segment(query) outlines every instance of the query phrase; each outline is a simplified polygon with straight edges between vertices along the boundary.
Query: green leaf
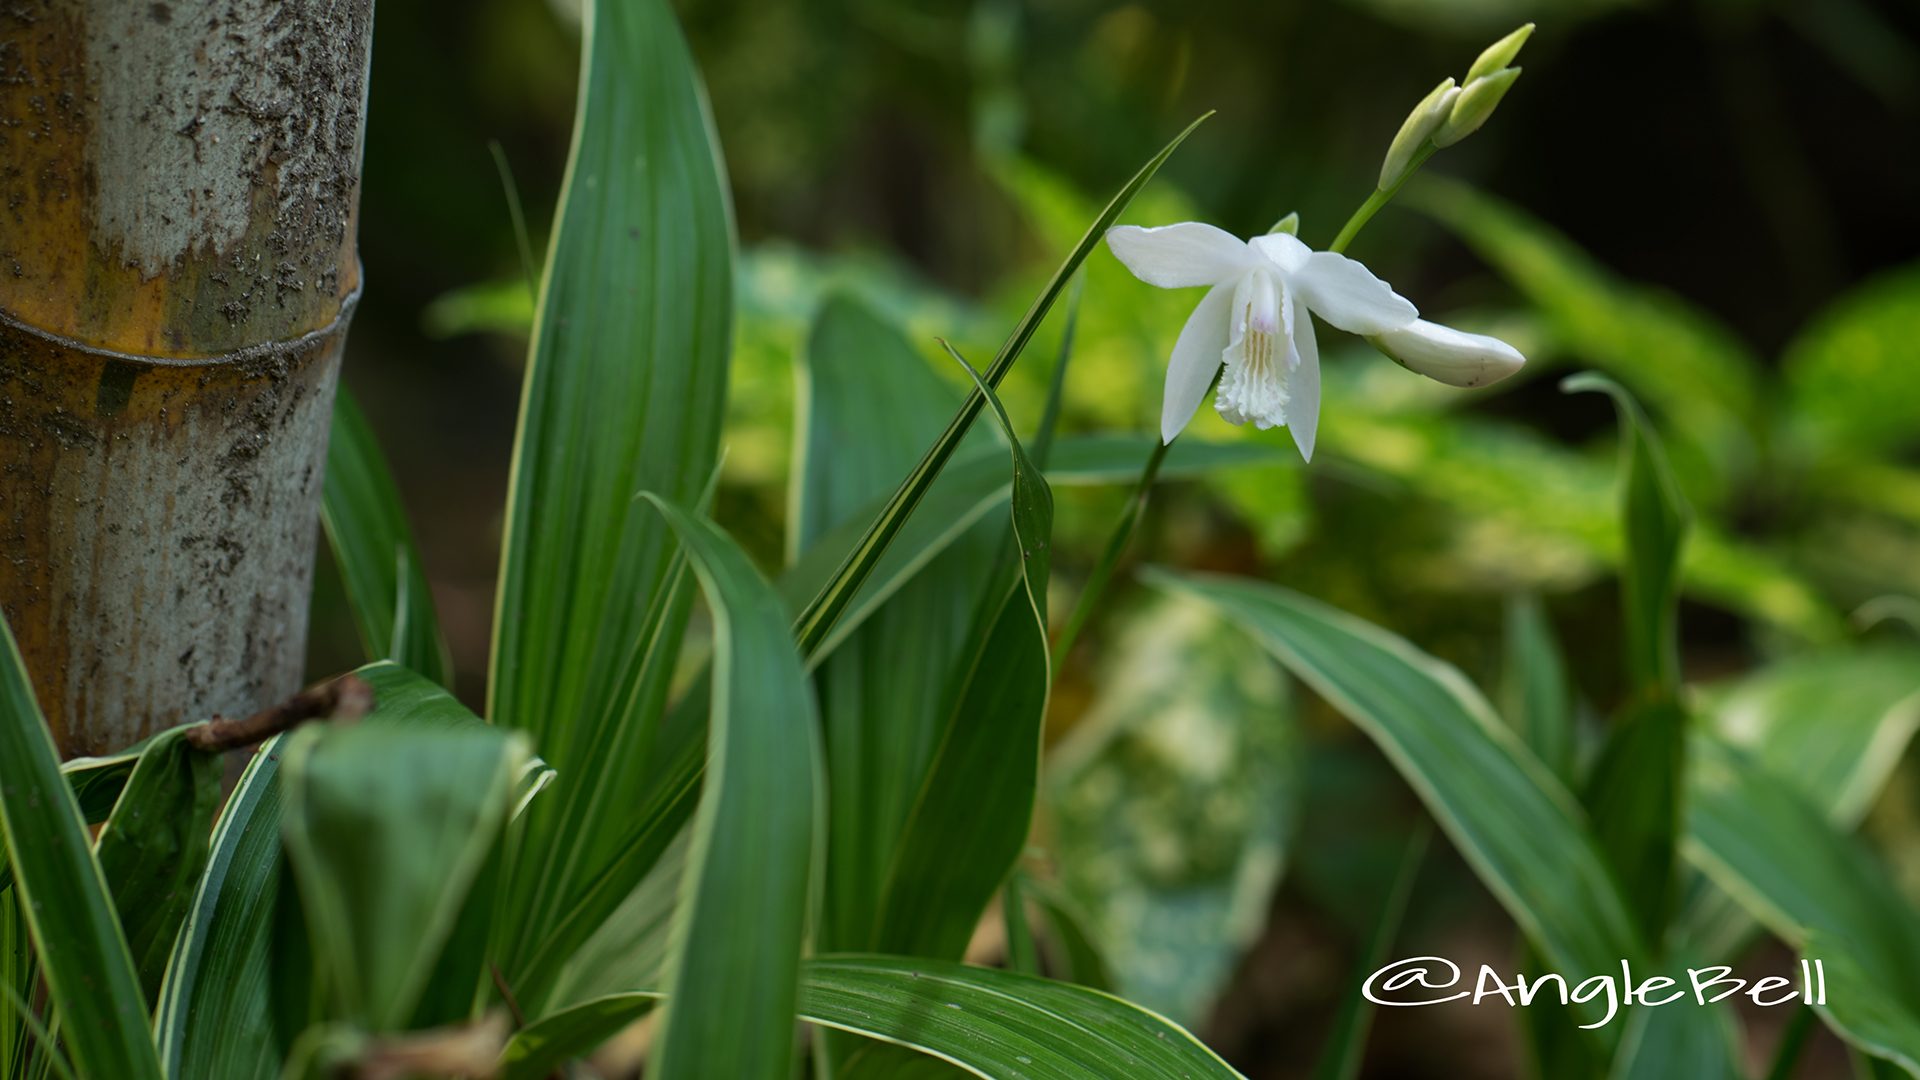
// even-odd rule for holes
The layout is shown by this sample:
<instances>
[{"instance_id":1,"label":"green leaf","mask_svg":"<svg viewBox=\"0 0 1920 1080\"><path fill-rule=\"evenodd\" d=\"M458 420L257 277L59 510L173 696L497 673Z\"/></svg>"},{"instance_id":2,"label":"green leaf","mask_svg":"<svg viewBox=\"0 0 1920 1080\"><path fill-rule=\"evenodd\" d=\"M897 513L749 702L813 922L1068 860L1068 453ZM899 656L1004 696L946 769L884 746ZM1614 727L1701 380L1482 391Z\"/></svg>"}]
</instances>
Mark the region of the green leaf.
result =
<instances>
[{"instance_id":1,"label":"green leaf","mask_svg":"<svg viewBox=\"0 0 1920 1080\"><path fill-rule=\"evenodd\" d=\"M1302 595L1266 584L1220 576L1180 576L1154 570L1153 583L1209 601L1253 635L1301 679L1373 739L1420 797L1464 858L1550 964L1570 981L1617 971L1622 959L1643 963L1647 952L1579 807L1565 787L1527 750L1462 674L1386 631Z\"/></svg>"},{"instance_id":2,"label":"green leaf","mask_svg":"<svg viewBox=\"0 0 1920 1080\"><path fill-rule=\"evenodd\" d=\"M1515 207L1474 189L1428 175L1401 197L1457 234L1549 319L1551 327L1575 357L1604 369L1649 402L1676 435L1676 461L1691 493L1709 503L1717 502L1756 461L1761 422L1758 362L1726 328L1674 296L1618 279L1568 239Z\"/></svg>"},{"instance_id":3,"label":"green leaf","mask_svg":"<svg viewBox=\"0 0 1920 1080\"><path fill-rule=\"evenodd\" d=\"M674 1001L667 1010L649 1072L667 1080L686 1077L786 1078L791 1068L794 1002L822 809L815 707L778 597L740 549L711 523L651 494L644 497L679 537L713 615L714 656L707 775L695 817L668 967Z\"/></svg>"},{"instance_id":4,"label":"green leaf","mask_svg":"<svg viewBox=\"0 0 1920 1080\"><path fill-rule=\"evenodd\" d=\"M1669 698L1636 703L1617 718L1588 779L1584 797L1600 847L1614 869L1622 890L1645 938L1658 948L1677 901L1677 847L1682 824L1682 793L1689 719L1685 709Z\"/></svg>"},{"instance_id":5,"label":"green leaf","mask_svg":"<svg viewBox=\"0 0 1920 1080\"><path fill-rule=\"evenodd\" d=\"M917 466L905 478L838 569L801 614L794 630L803 655L811 656L828 637L846 607L851 603L953 454L987 401L985 391L996 388L1021 354L1064 287L1116 219L1184 139L1208 117L1204 115L1192 123L1143 166L1113 198L1056 271L990 363L981 382Z\"/></svg>"},{"instance_id":6,"label":"green leaf","mask_svg":"<svg viewBox=\"0 0 1920 1080\"><path fill-rule=\"evenodd\" d=\"M1432 825L1423 822L1410 838L1365 947L1361 972L1346 995L1313 1074L1316 1080L1354 1080L1364 1060L1366 1043L1376 1006L1367 992L1367 980L1388 961L1432 837Z\"/></svg>"},{"instance_id":7,"label":"green leaf","mask_svg":"<svg viewBox=\"0 0 1920 1080\"><path fill-rule=\"evenodd\" d=\"M95 861L82 815L59 762L10 627L0 617L0 825L15 878L13 888L29 927L53 1007L59 1015L68 1051L82 1075L130 1080L160 1080L161 1071L147 1022L148 1011L137 971L99 864Z\"/></svg>"},{"instance_id":8,"label":"green leaf","mask_svg":"<svg viewBox=\"0 0 1920 1080\"><path fill-rule=\"evenodd\" d=\"M210 834L221 797L221 756L196 749L185 739L186 728L176 728L150 739L95 844L95 854L110 889L147 1001L156 1001L172 948L210 855Z\"/></svg>"},{"instance_id":9,"label":"green leaf","mask_svg":"<svg viewBox=\"0 0 1920 1080\"><path fill-rule=\"evenodd\" d=\"M1706 712L1716 733L1813 803L1839 828L1849 829L1858 824L1886 784L1920 724L1920 649L1891 644L1825 651L1771 664L1719 693Z\"/></svg>"},{"instance_id":10,"label":"green leaf","mask_svg":"<svg viewBox=\"0 0 1920 1080\"><path fill-rule=\"evenodd\" d=\"M1881 1061L1861 1074L1875 1076L1920 1076L1920 1013L1916 1013L1912 998L1888 997L1887 974L1820 930L1808 932L1800 950L1806 959L1821 959L1825 976L1828 1004L1817 1009L1826 1023L1851 1045ZM1883 1067L1885 1062L1899 1068Z\"/></svg>"},{"instance_id":11,"label":"green leaf","mask_svg":"<svg viewBox=\"0 0 1920 1080\"><path fill-rule=\"evenodd\" d=\"M522 851L541 855L516 864L504 954L514 957L550 925L555 910L603 868L587 859L571 860L577 846L602 840L602 829L562 833L565 807L637 772L642 763L612 751L653 721L634 685L646 666L631 662L637 642L653 640L664 658L676 654L683 623L648 624L651 604L666 590L675 546L661 518L633 496L643 489L692 504L714 471L728 372L733 252L730 211L713 128L688 49L665 0L597 1L587 4L579 96L570 161L541 290L522 399L506 522L487 711L494 723L527 731L558 773L554 792L529 810Z\"/></svg>"},{"instance_id":12,"label":"green leaf","mask_svg":"<svg viewBox=\"0 0 1920 1080\"><path fill-rule=\"evenodd\" d=\"M1708 693L1701 712L1715 734L1811 803L1837 829L1851 832L1879 796L1920 724L1920 654L1910 647L1878 646L1826 651L1771 664L1752 675ZM1682 937L1710 957L1731 958L1750 937L1755 924L1742 908L1709 882L1696 878L1688 890Z\"/></svg>"},{"instance_id":13,"label":"green leaf","mask_svg":"<svg viewBox=\"0 0 1920 1080\"><path fill-rule=\"evenodd\" d=\"M368 669L376 694L376 708L366 721L351 726L309 725L294 732L284 749L281 779L286 792L281 829L315 956L336 1003L334 1015L376 1032L408 1029L451 941L463 925L468 899L500 841L527 754L524 736L480 723L443 692L400 668ZM469 996L477 985L482 957L470 955Z\"/></svg>"},{"instance_id":14,"label":"green leaf","mask_svg":"<svg viewBox=\"0 0 1920 1080\"><path fill-rule=\"evenodd\" d=\"M583 1056L613 1035L651 1012L658 1000L656 995L627 992L596 998L542 1018L514 1034L502 1056L500 1070L501 1080L546 1080L572 1058Z\"/></svg>"},{"instance_id":15,"label":"green leaf","mask_svg":"<svg viewBox=\"0 0 1920 1080\"><path fill-rule=\"evenodd\" d=\"M1024 883L1027 895L1038 907L1043 916L1046 930L1040 940L1042 954L1047 958L1049 968L1059 980L1110 993L1115 983L1106 957L1087 927L1086 917L1076 902L1066 896L1059 886L1043 879L1027 878Z\"/></svg>"},{"instance_id":16,"label":"green leaf","mask_svg":"<svg viewBox=\"0 0 1920 1080\"><path fill-rule=\"evenodd\" d=\"M1621 1046L1608 1076L1609 1080L1667 1080L1682 1076L1690 1080L1744 1080L1747 1074L1742 1062L1745 1049L1734 1010L1726 1004L1701 1005L1688 996L1659 1007L1635 1007L1626 1014L1626 1029ZM1684 970L1668 969L1678 988L1688 986Z\"/></svg>"},{"instance_id":17,"label":"green leaf","mask_svg":"<svg viewBox=\"0 0 1920 1080\"><path fill-rule=\"evenodd\" d=\"M1825 960L1830 977L1838 972L1840 981L1831 985L1822 1016L1837 1034L1870 1053L1909 1055L1920 1046L1920 921L1880 864L1856 838L1833 829L1819 809L1782 781L1715 738L1695 738L1688 804L1688 857L1773 933L1811 958Z\"/></svg>"},{"instance_id":18,"label":"green leaf","mask_svg":"<svg viewBox=\"0 0 1920 1080\"><path fill-rule=\"evenodd\" d=\"M689 743L672 756L631 816L633 823L623 843L605 869L585 883L545 931L528 939L533 943L511 981L522 1001L537 1008L546 1006L572 960L589 956L582 947L604 930L618 931L611 921L660 866L696 810L706 766L704 741ZM618 969L613 957L594 961Z\"/></svg>"},{"instance_id":19,"label":"green leaf","mask_svg":"<svg viewBox=\"0 0 1920 1080\"><path fill-rule=\"evenodd\" d=\"M1912 446L1920 419L1920 371L1912 362L1912 344L1920 335L1920 265L1910 265L1883 274L1850 291L1809 322L1785 351L1782 367L1788 390L1788 424L1812 455L1828 449L1862 454L1882 454Z\"/></svg>"},{"instance_id":20,"label":"green leaf","mask_svg":"<svg viewBox=\"0 0 1920 1080\"><path fill-rule=\"evenodd\" d=\"M219 817L211 840L211 855L170 957L155 1023L156 1038L168 1077L248 1078L275 1074L281 1058L272 1007L278 973L271 953L283 866L280 832L281 791L278 779L282 735L254 752Z\"/></svg>"},{"instance_id":21,"label":"green leaf","mask_svg":"<svg viewBox=\"0 0 1920 1080\"><path fill-rule=\"evenodd\" d=\"M811 1023L903 1046L948 1062L986 1080L1084 1080L1088 1077L1125 1075L1129 1080L1198 1080L1241 1076L1186 1031L1158 1016L1116 998L1078 986L1002 971L918 958L836 955L810 960L805 967L798 1011ZM645 992L609 996L535 1023L515 1036L504 1056L503 1080L539 1080L564 1061L585 1052L649 1010L660 994Z\"/></svg>"},{"instance_id":22,"label":"green leaf","mask_svg":"<svg viewBox=\"0 0 1920 1080\"><path fill-rule=\"evenodd\" d=\"M1562 381L1563 392L1597 391L1611 397L1619 415L1622 443L1620 481L1624 537L1623 598L1629 702L1610 729L1584 794L1602 849L1614 867L1646 940L1660 946L1676 897L1676 847L1682 826L1681 795L1685 777L1688 715L1677 699L1679 687L1676 581L1690 513L1671 476L1659 439L1635 399L1612 378L1587 372Z\"/></svg>"},{"instance_id":23,"label":"green leaf","mask_svg":"<svg viewBox=\"0 0 1920 1080\"><path fill-rule=\"evenodd\" d=\"M993 580L1007 524L982 516L857 626L836 637L836 646L815 669L828 783L827 860L819 948L829 951L875 948L885 875L952 708L945 692L976 645L966 638L977 595ZM958 405L958 397L901 335L863 306L839 296L823 303L796 371L801 381L788 548L794 557L813 548L837 525L865 526L863 510L887 495ZM990 455L998 491L1007 488L1006 456L984 429L970 433L964 453ZM961 462L957 462L921 506L918 516L935 522L945 517L933 501L953 490ZM910 524L895 544L903 554L919 547Z\"/></svg>"},{"instance_id":24,"label":"green leaf","mask_svg":"<svg viewBox=\"0 0 1920 1080\"><path fill-rule=\"evenodd\" d=\"M1543 604L1535 594L1510 597L1506 606L1501 712L1527 745L1563 784L1574 783L1577 739L1572 694L1563 659Z\"/></svg>"},{"instance_id":25,"label":"green leaf","mask_svg":"<svg viewBox=\"0 0 1920 1080\"><path fill-rule=\"evenodd\" d=\"M1053 500L1048 483L1023 449L1002 406L985 378L948 348L975 381L978 393L989 403L1008 441L1012 459L1012 561L1017 579L1009 589L993 582L975 596L980 606L969 638L980 643L948 696L952 709L889 863L877 939L888 952L920 956L959 957L980 916L1007 877L1025 844L1035 805L1042 730L1051 684L1047 636L1047 586L1051 557Z\"/></svg>"},{"instance_id":26,"label":"green leaf","mask_svg":"<svg viewBox=\"0 0 1920 1080\"><path fill-rule=\"evenodd\" d=\"M451 661L435 615L432 595L394 482L368 422L344 387L336 395L328 452L321 518L368 660L390 659L446 686L452 677Z\"/></svg>"},{"instance_id":27,"label":"green leaf","mask_svg":"<svg viewBox=\"0 0 1920 1080\"><path fill-rule=\"evenodd\" d=\"M1289 682L1276 663L1210 606L1182 596L1153 595L1120 626L1094 674L1095 696L1068 735L1049 751L1047 787L1051 843L1063 886L1089 916L1091 931L1105 945L1119 994L1184 1024L1202 1021L1267 923L1273 892L1287 863L1301 811L1301 749Z\"/></svg>"},{"instance_id":28,"label":"green leaf","mask_svg":"<svg viewBox=\"0 0 1920 1080\"><path fill-rule=\"evenodd\" d=\"M1622 431L1621 497L1626 557L1623 576L1628 682L1636 693L1672 697L1678 689L1676 585L1681 552L1689 525L1690 512L1671 475L1664 452L1649 420L1631 395L1615 381L1597 373L1582 373L1562 381L1563 392L1601 392L1611 397L1618 412Z\"/></svg>"}]
</instances>

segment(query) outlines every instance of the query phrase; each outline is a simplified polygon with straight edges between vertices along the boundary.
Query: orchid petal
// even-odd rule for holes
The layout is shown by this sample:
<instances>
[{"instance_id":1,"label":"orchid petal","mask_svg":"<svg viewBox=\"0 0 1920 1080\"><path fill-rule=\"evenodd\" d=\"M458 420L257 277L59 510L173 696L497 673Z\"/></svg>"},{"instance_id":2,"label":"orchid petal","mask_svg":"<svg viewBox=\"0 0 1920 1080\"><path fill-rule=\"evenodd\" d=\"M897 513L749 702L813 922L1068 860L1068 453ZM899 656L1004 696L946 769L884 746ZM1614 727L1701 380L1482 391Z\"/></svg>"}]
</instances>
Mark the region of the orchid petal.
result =
<instances>
[{"instance_id":1,"label":"orchid petal","mask_svg":"<svg viewBox=\"0 0 1920 1080\"><path fill-rule=\"evenodd\" d=\"M1288 233L1271 233L1249 240L1248 244L1286 274L1292 274L1303 268L1312 252L1310 248L1296 236Z\"/></svg>"},{"instance_id":2,"label":"orchid petal","mask_svg":"<svg viewBox=\"0 0 1920 1080\"><path fill-rule=\"evenodd\" d=\"M1209 291L1193 311L1177 339L1169 365L1163 400L1161 427L1164 442L1170 443L1190 421L1204 397L1228 345L1234 288L1221 284Z\"/></svg>"},{"instance_id":3,"label":"orchid petal","mask_svg":"<svg viewBox=\"0 0 1920 1080\"><path fill-rule=\"evenodd\" d=\"M1410 370L1449 385L1466 388L1488 385L1512 375L1525 364L1525 358L1516 348L1497 338L1461 331L1425 320L1418 320L1404 327L1368 339L1386 355Z\"/></svg>"},{"instance_id":4,"label":"orchid petal","mask_svg":"<svg viewBox=\"0 0 1920 1080\"><path fill-rule=\"evenodd\" d=\"M1291 282L1297 294L1310 310L1335 327L1355 334L1374 335L1401 328L1414 321L1418 313L1416 307L1357 261L1332 252L1316 252L1309 255L1301 269L1293 273Z\"/></svg>"},{"instance_id":5,"label":"orchid petal","mask_svg":"<svg viewBox=\"0 0 1920 1080\"><path fill-rule=\"evenodd\" d=\"M1296 365L1289 379L1288 427L1304 460L1310 462L1316 441L1321 392L1318 348L1311 317L1298 300L1290 295L1289 306L1294 351L1297 357Z\"/></svg>"},{"instance_id":6,"label":"orchid petal","mask_svg":"<svg viewBox=\"0 0 1920 1080\"><path fill-rule=\"evenodd\" d=\"M1189 222L1160 227L1117 226L1108 230L1105 239L1116 257L1139 279L1162 289L1224 284L1244 274L1255 261L1246 243L1226 231L1204 223Z\"/></svg>"}]
</instances>

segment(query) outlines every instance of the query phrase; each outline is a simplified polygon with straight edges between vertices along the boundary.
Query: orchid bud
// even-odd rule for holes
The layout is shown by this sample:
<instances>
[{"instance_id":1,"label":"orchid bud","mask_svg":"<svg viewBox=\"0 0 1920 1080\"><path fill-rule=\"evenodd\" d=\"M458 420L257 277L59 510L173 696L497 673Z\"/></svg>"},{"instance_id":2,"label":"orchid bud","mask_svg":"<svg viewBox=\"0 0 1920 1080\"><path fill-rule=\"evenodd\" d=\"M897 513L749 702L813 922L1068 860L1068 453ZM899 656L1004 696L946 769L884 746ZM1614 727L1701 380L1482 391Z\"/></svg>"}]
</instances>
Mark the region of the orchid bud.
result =
<instances>
[{"instance_id":1,"label":"orchid bud","mask_svg":"<svg viewBox=\"0 0 1920 1080\"><path fill-rule=\"evenodd\" d=\"M1518 68L1504 68L1468 82L1453 103L1450 115L1433 136L1434 144L1439 147L1450 146L1476 131L1487 121L1522 70Z\"/></svg>"},{"instance_id":2,"label":"orchid bud","mask_svg":"<svg viewBox=\"0 0 1920 1080\"><path fill-rule=\"evenodd\" d=\"M1509 66L1536 27L1534 23L1527 23L1504 37L1483 51L1470 68L1463 82L1470 84L1475 80L1489 76L1501 69Z\"/></svg>"},{"instance_id":3,"label":"orchid bud","mask_svg":"<svg viewBox=\"0 0 1920 1080\"><path fill-rule=\"evenodd\" d=\"M1405 178L1414 157L1447 119L1460 92L1451 77L1442 82L1414 107L1395 136L1383 163L1378 186L1382 190L1390 189Z\"/></svg>"},{"instance_id":4,"label":"orchid bud","mask_svg":"<svg viewBox=\"0 0 1920 1080\"><path fill-rule=\"evenodd\" d=\"M1278 220L1268 231L1269 235L1275 234L1298 235L1300 219L1297 212L1291 212Z\"/></svg>"},{"instance_id":5,"label":"orchid bud","mask_svg":"<svg viewBox=\"0 0 1920 1080\"><path fill-rule=\"evenodd\" d=\"M1507 343L1491 336L1468 333L1420 319L1404 327L1369 337L1368 342L1405 368L1451 386L1469 388L1483 386L1499 381L1518 371L1525 363L1524 356Z\"/></svg>"}]
</instances>

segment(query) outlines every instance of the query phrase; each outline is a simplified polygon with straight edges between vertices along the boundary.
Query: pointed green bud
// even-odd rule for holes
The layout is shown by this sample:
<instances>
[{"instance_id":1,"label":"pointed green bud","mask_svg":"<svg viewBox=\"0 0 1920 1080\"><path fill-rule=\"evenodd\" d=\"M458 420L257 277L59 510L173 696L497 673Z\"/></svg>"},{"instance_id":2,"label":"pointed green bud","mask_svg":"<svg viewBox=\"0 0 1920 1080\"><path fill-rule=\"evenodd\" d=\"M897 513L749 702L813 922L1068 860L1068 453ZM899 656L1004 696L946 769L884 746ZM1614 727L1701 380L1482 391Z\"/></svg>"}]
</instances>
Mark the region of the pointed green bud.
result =
<instances>
[{"instance_id":1,"label":"pointed green bud","mask_svg":"<svg viewBox=\"0 0 1920 1080\"><path fill-rule=\"evenodd\" d=\"M1291 212L1278 220L1269 230L1269 235L1276 234L1298 235L1300 218L1297 212Z\"/></svg>"},{"instance_id":2,"label":"pointed green bud","mask_svg":"<svg viewBox=\"0 0 1920 1080\"><path fill-rule=\"evenodd\" d=\"M1432 138L1436 146L1445 147L1454 144L1480 128L1493 113L1521 72L1521 68L1503 68L1491 74L1469 82L1454 101L1450 114Z\"/></svg>"},{"instance_id":3,"label":"pointed green bud","mask_svg":"<svg viewBox=\"0 0 1920 1080\"><path fill-rule=\"evenodd\" d=\"M1535 24L1530 22L1515 30L1484 50L1469 69L1462 84L1471 84L1474 80L1486 77L1511 64L1535 28Z\"/></svg>"},{"instance_id":4,"label":"pointed green bud","mask_svg":"<svg viewBox=\"0 0 1920 1080\"><path fill-rule=\"evenodd\" d=\"M1382 190L1390 189L1404 178L1414 157L1447 119L1460 92L1451 77L1435 87L1409 114L1393 140L1383 163L1378 186Z\"/></svg>"}]
</instances>

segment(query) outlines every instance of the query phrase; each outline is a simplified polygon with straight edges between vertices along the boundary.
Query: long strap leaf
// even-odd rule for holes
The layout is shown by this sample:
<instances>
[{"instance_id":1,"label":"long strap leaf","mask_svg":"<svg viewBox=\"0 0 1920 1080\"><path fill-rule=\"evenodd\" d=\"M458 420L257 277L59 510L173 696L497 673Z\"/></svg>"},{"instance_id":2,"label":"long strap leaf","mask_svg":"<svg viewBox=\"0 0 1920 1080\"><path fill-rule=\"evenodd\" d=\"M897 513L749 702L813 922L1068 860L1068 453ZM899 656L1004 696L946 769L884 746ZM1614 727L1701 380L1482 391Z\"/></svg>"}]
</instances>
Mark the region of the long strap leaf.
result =
<instances>
[{"instance_id":1,"label":"long strap leaf","mask_svg":"<svg viewBox=\"0 0 1920 1080\"><path fill-rule=\"evenodd\" d=\"M146 1001L102 872L94 857L80 809L65 777L10 628L0 617L0 822L15 875L14 883L73 1061L86 1076L160 1080L161 1068L148 1025Z\"/></svg>"},{"instance_id":2,"label":"long strap leaf","mask_svg":"<svg viewBox=\"0 0 1920 1080\"><path fill-rule=\"evenodd\" d=\"M821 793L815 707L777 595L736 544L713 524L653 495L644 496L679 537L713 614L715 647L706 773L669 949L670 985L674 996L649 1073L665 1080L712 1077L781 1080L790 1074L795 998L815 864Z\"/></svg>"},{"instance_id":3,"label":"long strap leaf","mask_svg":"<svg viewBox=\"0 0 1920 1080\"><path fill-rule=\"evenodd\" d=\"M1184 1029L1162 1017L1099 991L1036 977L942 961L886 956L834 955L811 960L805 967L798 1010L803 1020L911 1049L989 1080L1086 1080L1090 1077L1125 1077L1129 1080L1230 1080L1241 1076ZM565 1061L586 1052L651 1009L661 994L645 992L607 996L544 1019L517 1034L503 1058L503 1080L540 1080Z\"/></svg>"}]
</instances>

